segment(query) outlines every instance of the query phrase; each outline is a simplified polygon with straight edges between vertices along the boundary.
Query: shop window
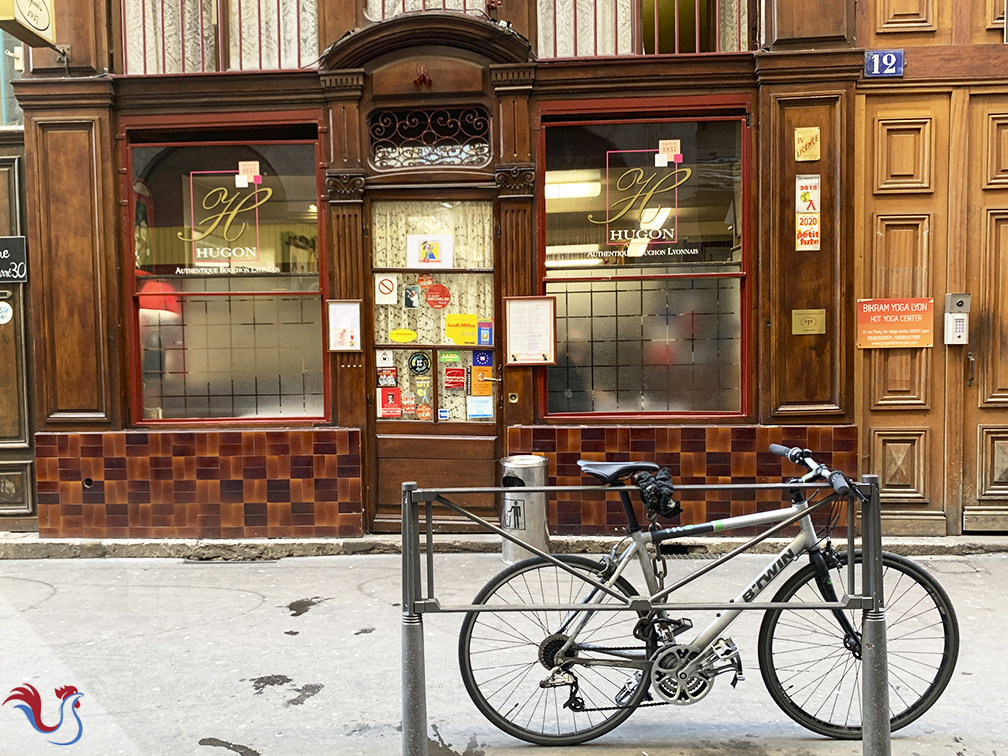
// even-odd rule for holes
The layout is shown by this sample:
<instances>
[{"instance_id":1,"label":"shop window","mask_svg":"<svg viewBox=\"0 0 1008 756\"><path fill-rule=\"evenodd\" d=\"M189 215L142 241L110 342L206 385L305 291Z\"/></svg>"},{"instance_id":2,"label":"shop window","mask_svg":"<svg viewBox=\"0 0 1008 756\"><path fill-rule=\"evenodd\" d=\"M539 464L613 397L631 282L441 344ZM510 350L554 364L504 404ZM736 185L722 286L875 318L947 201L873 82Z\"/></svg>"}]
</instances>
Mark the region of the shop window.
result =
<instances>
[{"instance_id":1,"label":"shop window","mask_svg":"<svg viewBox=\"0 0 1008 756\"><path fill-rule=\"evenodd\" d=\"M212 71L296 69L314 64L318 56L318 0L122 0L123 33L125 54L124 69L127 74L191 73Z\"/></svg>"},{"instance_id":2,"label":"shop window","mask_svg":"<svg viewBox=\"0 0 1008 756\"><path fill-rule=\"evenodd\" d=\"M0 63L0 126L23 126L24 116L13 91L12 82L21 79L21 73L15 69L15 48L21 48L21 55L24 54L25 45L15 38L0 30L0 44L2 48L3 59Z\"/></svg>"},{"instance_id":3,"label":"shop window","mask_svg":"<svg viewBox=\"0 0 1008 756\"><path fill-rule=\"evenodd\" d=\"M131 147L136 336L134 368L142 420L316 418L325 416L322 309L315 144L272 143L268 144L143 145Z\"/></svg>"},{"instance_id":4,"label":"shop window","mask_svg":"<svg viewBox=\"0 0 1008 756\"><path fill-rule=\"evenodd\" d=\"M478 167L487 165L491 159L490 140L490 115L485 108L478 106L460 108L446 108L431 110L377 110L369 117L370 158L373 166L380 169L438 166L455 166Z\"/></svg>"},{"instance_id":5,"label":"shop window","mask_svg":"<svg viewBox=\"0 0 1008 756\"><path fill-rule=\"evenodd\" d=\"M547 413L636 413L741 414L744 410L743 365L747 283L743 243L742 122L738 119L556 125L545 127L545 292L557 298L558 365L545 369Z\"/></svg>"},{"instance_id":6,"label":"shop window","mask_svg":"<svg viewBox=\"0 0 1008 756\"><path fill-rule=\"evenodd\" d=\"M454 201L375 201L372 206L373 268L375 280L374 330L378 419L426 422L492 423L495 418L495 388L496 362L493 344L495 301L493 267L492 202Z\"/></svg>"}]
</instances>

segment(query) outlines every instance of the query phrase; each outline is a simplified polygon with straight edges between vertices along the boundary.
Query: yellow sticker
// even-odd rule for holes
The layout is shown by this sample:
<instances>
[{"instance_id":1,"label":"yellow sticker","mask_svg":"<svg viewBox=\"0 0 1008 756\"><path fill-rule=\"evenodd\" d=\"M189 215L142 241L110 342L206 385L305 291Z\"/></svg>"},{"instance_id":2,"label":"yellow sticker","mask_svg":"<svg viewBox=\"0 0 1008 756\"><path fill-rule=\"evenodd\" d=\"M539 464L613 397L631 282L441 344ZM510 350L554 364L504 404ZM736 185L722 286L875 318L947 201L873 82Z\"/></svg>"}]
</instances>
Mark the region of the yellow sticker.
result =
<instances>
[{"instance_id":1,"label":"yellow sticker","mask_svg":"<svg viewBox=\"0 0 1008 756\"><path fill-rule=\"evenodd\" d=\"M445 322L445 336L456 345L477 345L477 331L479 316L475 314L447 314Z\"/></svg>"},{"instance_id":2,"label":"yellow sticker","mask_svg":"<svg viewBox=\"0 0 1008 756\"><path fill-rule=\"evenodd\" d=\"M794 129L795 151L795 160L801 162L814 162L819 160L821 154L820 143L820 131L819 127L798 127Z\"/></svg>"},{"instance_id":3,"label":"yellow sticker","mask_svg":"<svg viewBox=\"0 0 1008 756\"><path fill-rule=\"evenodd\" d=\"M415 331L405 328L400 328L394 330L389 333L389 339L394 342L403 343L415 341L417 336Z\"/></svg>"}]
</instances>

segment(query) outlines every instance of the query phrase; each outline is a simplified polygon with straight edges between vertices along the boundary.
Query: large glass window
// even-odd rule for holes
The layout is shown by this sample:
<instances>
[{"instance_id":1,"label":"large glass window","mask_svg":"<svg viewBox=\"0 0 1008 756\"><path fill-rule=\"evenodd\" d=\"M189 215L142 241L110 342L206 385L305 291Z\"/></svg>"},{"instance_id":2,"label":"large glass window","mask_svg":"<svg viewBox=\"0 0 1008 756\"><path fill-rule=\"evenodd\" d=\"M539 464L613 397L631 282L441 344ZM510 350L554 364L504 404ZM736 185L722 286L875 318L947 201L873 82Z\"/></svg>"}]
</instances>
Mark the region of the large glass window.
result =
<instances>
[{"instance_id":1,"label":"large glass window","mask_svg":"<svg viewBox=\"0 0 1008 756\"><path fill-rule=\"evenodd\" d=\"M547 125L545 145L545 293L557 296L558 363L546 370L547 413L742 413L743 305L746 290L742 232L742 120L715 120Z\"/></svg>"},{"instance_id":2,"label":"large glass window","mask_svg":"<svg viewBox=\"0 0 1008 756\"><path fill-rule=\"evenodd\" d=\"M245 418L254 419L324 416L322 306L320 284L315 143L132 146L132 204L138 366L143 419Z\"/></svg>"}]
</instances>

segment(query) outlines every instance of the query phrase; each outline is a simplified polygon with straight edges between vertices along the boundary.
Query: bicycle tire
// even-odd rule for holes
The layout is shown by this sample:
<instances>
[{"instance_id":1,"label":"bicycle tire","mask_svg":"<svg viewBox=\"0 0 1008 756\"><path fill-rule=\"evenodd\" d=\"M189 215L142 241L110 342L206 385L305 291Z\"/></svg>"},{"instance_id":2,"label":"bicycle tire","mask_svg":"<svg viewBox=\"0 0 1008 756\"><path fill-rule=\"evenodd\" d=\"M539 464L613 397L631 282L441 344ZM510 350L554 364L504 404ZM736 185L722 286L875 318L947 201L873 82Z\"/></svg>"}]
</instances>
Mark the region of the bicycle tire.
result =
<instances>
[{"instance_id":1,"label":"bicycle tire","mask_svg":"<svg viewBox=\"0 0 1008 756\"><path fill-rule=\"evenodd\" d=\"M854 740L861 738L861 660L844 647L844 633L836 617L829 610L768 610L764 616L759 633L758 656L763 679L772 698L791 719L814 732L837 739ZM925 713L944 691L952 676L959 651L959 629L953 606L942 586L918 564L894 554L883 553L889 694L891 732L903 728ZM823 600L815 580L815 569L810 563L790 578L774 596L773 602L815 602ZM845 594L847 553L838 553L838 565L830 573L837 595ZM845 612L860 635L862 612ZM855 551L856 565L862 561L861 551Z\"/></svg>"},{"instance_id":2,"label":"bicycle tire","mask_svg":"<svg viewBox=\"0 0 1008 756\"><path fill-rule=\"evenodd\" d=\"M568 686L541 688L539 683L549 675L550 647L557 650L567 636L558 639L555 630L568 613L555 611L520 610L504 612L470 612L465 615L459 638L459 661L464 684L475 705L491 723L514 737L540 745L573 745L599 737L626 720L646 695L650 682L648 660L654 653L656 642L651 631L646 642L634 638L633 629L642 614L628 611L595 612L578 635L578 658L605 661L617 649L628 649L641 664L639 678L629 668L574 664L569 668L577 678L585 708L608 710L576 712L563 706L571 692ZM558 605L578 603L593 587L539 556L516 563L495 576L475 597L473 604L525 604ZM575 569L600 579L601 562L580 556L567 555L555 557ZM638 595L630 583L621 577L613 584L615 589L629 598ZM627 688L622 705L616 705L616 695ZM600 603L620 603L615 597L605 595Z\"/></svg>"}]
</instances>

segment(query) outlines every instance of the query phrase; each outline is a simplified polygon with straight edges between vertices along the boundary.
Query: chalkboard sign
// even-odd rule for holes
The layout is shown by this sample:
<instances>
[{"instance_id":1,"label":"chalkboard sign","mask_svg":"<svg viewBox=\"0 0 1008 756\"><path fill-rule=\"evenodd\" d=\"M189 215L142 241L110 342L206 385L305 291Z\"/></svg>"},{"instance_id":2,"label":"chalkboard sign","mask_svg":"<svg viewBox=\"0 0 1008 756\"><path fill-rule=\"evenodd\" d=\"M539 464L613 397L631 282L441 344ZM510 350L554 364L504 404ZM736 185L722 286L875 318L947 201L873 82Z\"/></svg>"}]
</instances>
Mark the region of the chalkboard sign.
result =
<instances>
[{"instance_id":1,"label":"chalkboard sign","mask_svg":"<svg viewBox=\"0 0 1008 756\"><path fill-rule=\"evenodd\" d=\"M25 237L19 236L17 237L0 237L0 283L22 283L27 282L27 261Z\"/></svg>"}]
</instances>

